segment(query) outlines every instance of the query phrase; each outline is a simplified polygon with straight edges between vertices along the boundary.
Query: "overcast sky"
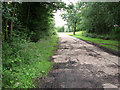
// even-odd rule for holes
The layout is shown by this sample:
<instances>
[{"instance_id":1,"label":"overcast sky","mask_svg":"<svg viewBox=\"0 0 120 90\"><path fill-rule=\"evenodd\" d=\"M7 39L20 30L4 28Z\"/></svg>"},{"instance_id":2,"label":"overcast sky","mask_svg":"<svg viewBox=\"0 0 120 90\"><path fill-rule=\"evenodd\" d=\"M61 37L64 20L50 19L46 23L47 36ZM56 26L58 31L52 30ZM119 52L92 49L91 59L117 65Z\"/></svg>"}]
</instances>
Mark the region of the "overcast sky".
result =
<instances>
[{"instance_id":1,"label":"overcast sky","mask_svg":"<svg viewBox=\"0 0 120 90\"><path fill-rule=\"evenodd\" d=\"M56 26L62 26L66 24L67 22L62 19L60 15L61 14L65 12L59 10L53 15L55 15L54 18L55 18L55 22ZM61 0L64 2L68 5L70 2L73 2L74 5L78 0Z\"/></svg>"}]
</instances>

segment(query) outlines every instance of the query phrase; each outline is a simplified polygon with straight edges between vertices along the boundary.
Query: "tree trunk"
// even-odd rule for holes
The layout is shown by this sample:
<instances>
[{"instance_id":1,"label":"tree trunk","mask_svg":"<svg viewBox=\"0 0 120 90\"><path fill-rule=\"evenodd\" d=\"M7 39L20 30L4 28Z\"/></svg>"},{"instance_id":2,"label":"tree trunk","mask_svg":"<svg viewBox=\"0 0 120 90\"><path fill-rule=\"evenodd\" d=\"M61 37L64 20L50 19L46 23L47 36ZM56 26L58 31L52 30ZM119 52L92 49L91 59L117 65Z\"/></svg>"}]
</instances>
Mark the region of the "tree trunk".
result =
<instances>
[{"instance_id":1,"label":"tree trunk","mask_svg":"<svg viewBox=\"0 0 120 90\"><path fill-rule=\"evenodd\" d=\"M9 39L8 38L8 18L6 18L5 23L5 40ZM5 4L7 7L7 2ZM7 15L9 13L7 10Z\"/></svg>"},{"instance_id":2,"label":"tree trunk","mask_svg":"<svg viewBox=\"0 0 120 90\"><path fill-rule=\"evenodd\" d=\"M75 35L76 29L76 23L75 21L74 32L73 30L73 35Z\"/></svg>"},{"instance_id":3,"label":"tree trunk","mask_svg":"<svg viewBox=\"0 0 120 90\"><path fill-rule=\"evenodd\" d=\"M27 21L27 26L28 26L30 13L30 5L28 3L29 7L28 5L28 10Z\"/></svg>"},{"instance_id":4,"label":"tree trunk","mask_svg":"<svg viewBox=\"0 0 120 90\"><path fill-rule=\"evenodd\" d=\"M11 38L11 34L13 30L13 19L11 21L11 22L10 35ZM14 9L12 14L12 19L13 17L14 17L16 5L16 1L14 4Z\"/></svg>"},{"instance_id":5,"label":"tree trunk","mask_svg":"<svg viewBox=\"0 0 120 90\"><path fill-rule=\"evenodd\" d=\"M6 19L5 24L6 24L5 35L5 40L9 39L8 38L8 28L7 27L8 23L8 19Z\"/></svg>"}]
</instances>

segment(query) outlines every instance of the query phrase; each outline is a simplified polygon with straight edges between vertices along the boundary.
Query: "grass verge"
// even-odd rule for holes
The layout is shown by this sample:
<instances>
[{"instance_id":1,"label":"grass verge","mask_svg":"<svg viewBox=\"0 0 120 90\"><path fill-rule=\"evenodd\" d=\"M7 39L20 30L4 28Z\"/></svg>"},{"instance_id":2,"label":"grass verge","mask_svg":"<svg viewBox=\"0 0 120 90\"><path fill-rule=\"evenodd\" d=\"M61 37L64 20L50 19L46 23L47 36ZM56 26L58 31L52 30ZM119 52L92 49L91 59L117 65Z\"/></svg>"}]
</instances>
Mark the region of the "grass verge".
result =
<instances>
[{"instance_id":1,"label":"grass verge","mask_svg":"<svg viewBox=\"0 0 120 90\"><path fill-rule=\"evenodd\" d=\"M27 43L26 42L25 48L24 48L18 52L17 56L15 57L17 58L8 58L10 62L8 63L12 66L3 67L3 71L2 76L3 74L2 79L3 77L2 83L2 87L5 88L31 88L36 86L33 84L36 78L38 77L40 78L47 75L48 71L51 70L53 64L54 63L49 61L49 57L53 55L54 51L57 47L55 47L57 44L58 39L57 38L59 37L55 36L50 36L52 37L47 37L43 39L42 39L36 43L31 42Z\"/></svg>"},{"instance_id":2,"label":"grass verge","mask_svg":"<svg viewBox=\"0 0 120 90\"><path fill-rule=\"evenodd\" d=\"M67 34L69 35L80 39L94 43L99 45L100 46L113 50L117 52L119 51L118 48L118 41L112 40L105 40L97 38L94 38L82 36L82 32L83 33L81 30L80 32L76 32L76 35L71 34Z\"/></svg>"}]
</instances>

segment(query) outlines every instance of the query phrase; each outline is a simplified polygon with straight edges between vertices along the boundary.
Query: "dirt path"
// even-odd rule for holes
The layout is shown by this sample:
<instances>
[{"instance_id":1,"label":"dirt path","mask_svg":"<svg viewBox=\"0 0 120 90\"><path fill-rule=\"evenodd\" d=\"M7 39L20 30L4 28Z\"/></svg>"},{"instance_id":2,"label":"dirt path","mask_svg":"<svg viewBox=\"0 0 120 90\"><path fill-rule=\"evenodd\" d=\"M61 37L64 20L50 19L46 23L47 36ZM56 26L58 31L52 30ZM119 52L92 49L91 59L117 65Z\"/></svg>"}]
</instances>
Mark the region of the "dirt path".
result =
<instances>
[{"instance_id":1,"label":"dirt path","mask_svg":"<svg viewBox=\"0 0 120 90\"><path fill-rule=\"evenodd\" d=\"M79 88L117 88L120 86L118 83L118 66L119 68L118 61L118 57L107 53L96 47L92 45L78 39L67 35L61 34L59 34L60 39L59 40L59 48L56 54L52 57L55 63L54 68L49 74L46 78L44 78L41 82L37 84L39 88Z\"/></svg>"}]
</instances>

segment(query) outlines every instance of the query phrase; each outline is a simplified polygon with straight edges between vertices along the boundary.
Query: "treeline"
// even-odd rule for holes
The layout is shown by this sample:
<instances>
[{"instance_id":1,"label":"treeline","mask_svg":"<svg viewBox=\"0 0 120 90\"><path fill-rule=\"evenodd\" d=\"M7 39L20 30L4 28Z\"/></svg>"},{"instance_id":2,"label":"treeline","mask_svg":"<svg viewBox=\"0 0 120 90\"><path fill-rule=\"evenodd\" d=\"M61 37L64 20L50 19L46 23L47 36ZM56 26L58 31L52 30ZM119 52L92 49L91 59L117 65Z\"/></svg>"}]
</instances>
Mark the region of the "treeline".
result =
<instances>
[{"instance_id":1,"label":"treeline","mask_svg":"<svg viewBox=\"0 0 120 90\"><path fill-rule=\"evenodd\" d=\"M53 11L57 9L57 5L56 7L55 3L32 3L34 2L30 3L31 2L27 3L18 3L14 2L16 3L2 3L2 10L3 18L2 16L3 25L2 23L3 31L3 41L10 40L10 38L12 38L14 33L18 34L18 33L22 36L24 36L25 33L29 39L33 41L37 41L41 38L43 34L49 35L53 35L51 34L55 33L54 30L53 13Z\"/></svg>"},{"instance_id":2,"label":"treeline","mask_svg":"<svg viewBox=\"0 0 120 90\"><path fill-rule=\"evenodd\" d=\"M34 79L42 73L46 75L48 69L50 65L48 61L45 60L51 55L52 51L50 51L54 48L51 46L56 44L56 36L55 25L53 19L53 13L56 12L57 9L61 9L64 5L64 3L60 3L40 2L25 2L21 3L15 2L2 2L2 60L3 68L2 79L3 77L2 83L2 87L7 88L13 88L17 87L26 88L34 87L33 82ZM36 42L40 41L41 39L41 42L37 43ZM38 70L38 74L37 72Z\"/></svg>"},{"instance_id":3,"label":"treeline","mask_svg":"<svg viewBox=\"0 0 120 90\"><path fill-rule=\"evenodd\" d=\"M119 32L115 29L119 28L117 27L120 26L120 3L110 3L104 2L106 3L101 2L103 3L87 3L85 4L84 2L84 5L85 7L82 6L81 13L81 21L80 23L82 24L80 28L83 29L84 29L91 33L104 34L105 34L112 31L112 30L118 33Z\"/></svg>"},{"instance_id":4,"label":"treeline","mask_svg":"<svg viewBox=\"0 0 120 90\"><path fill-rule=\"evenodd\" d=\"M71 27L69 28L65 26L57 26L56 28L58 33L59 32L73 32L73 29Z\"/></svg>"},{"instance_id":5,"label":"treeline","mask_svg":"<svg viewBox=\"0 0 120 90\"><path fill-rule=\"evenodd\" d=\"M58 32L64 32L65 31L65 27L63 26L57 26L56 28Z\"/></svg>"},{"instance_id":6,"label":"treeline","mask_svg":"<svg viewBox=\"0 0 120 90\"><path fill-rule=\"evenodd\" d=\"M112 36L112 35L114 36L113 39L119 39L120 33L120 4L119 2L91 2L93 3L89 2L86 3L82 2L78 2L75 6L72 2L71 4L67 6L66 10L66 14L64 14L62 15L63 19L65 19L67 21L68 27L72 27L74 31L74 32L78 30L83 30L87 32L88 33L94 33L99 35L108 34Z\"/></svg>"}]
</instances>

